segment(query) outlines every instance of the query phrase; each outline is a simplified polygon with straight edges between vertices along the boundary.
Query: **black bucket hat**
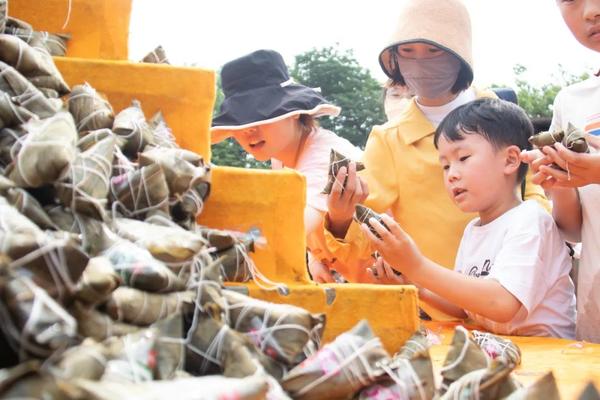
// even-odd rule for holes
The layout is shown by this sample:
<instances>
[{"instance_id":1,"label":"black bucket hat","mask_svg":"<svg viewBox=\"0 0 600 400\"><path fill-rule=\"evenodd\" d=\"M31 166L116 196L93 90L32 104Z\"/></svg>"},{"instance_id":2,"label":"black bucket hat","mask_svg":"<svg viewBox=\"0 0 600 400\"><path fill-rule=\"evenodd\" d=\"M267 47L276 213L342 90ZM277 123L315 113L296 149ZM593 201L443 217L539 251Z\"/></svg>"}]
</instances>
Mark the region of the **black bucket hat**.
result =
<instances>
[{"instance_id":1,"label":"black bucket hat","mask_svg":"<svg viewBox=\"0 0 600 400\"><path fill-rule=\"evenodd\" d=\"M317 90L295 83L290 77L283 58L278 52L271 50L259 50L229 62L223 66L221 73L221 81L225 99L221 105L219 114L212 120L212 131L229 131L245 129L254 126L278 121L297 114L309 114L317 117L325 115L336 116L340 113L340 108L328 103Z\"/></svg>"}]
</instances>

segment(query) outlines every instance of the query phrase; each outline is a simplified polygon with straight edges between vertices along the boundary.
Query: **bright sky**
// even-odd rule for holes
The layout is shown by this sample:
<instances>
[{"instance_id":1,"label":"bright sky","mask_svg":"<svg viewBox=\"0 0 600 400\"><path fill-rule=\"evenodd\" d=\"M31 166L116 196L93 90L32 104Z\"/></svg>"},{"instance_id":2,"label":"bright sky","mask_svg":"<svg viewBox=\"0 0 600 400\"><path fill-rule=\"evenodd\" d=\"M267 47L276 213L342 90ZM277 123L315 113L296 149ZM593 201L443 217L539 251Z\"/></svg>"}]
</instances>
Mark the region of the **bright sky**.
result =
<instances>
[{"instance_id":1,"label":"bright sky","mask_svg":"<svg viewBox=\"0 0 600 400\"><path fill-rule=\"evenodd\" d=\"M199 0L134 0L130 30L130 59L140 59L157 45L162 43L172 64L187 65L194 64L202 68L219 69L225 62L260 48L268 48L280 51L289 66L293 64L294 56L315 47L319 48L339 43L342 49L352 49L361 66L371 70L374 77L381 81L385 79L377 60L378 54L386 44L396 24L400 0L377 0L359 1L337 0ZM600 69L600 55L584 48L574 39L564 23L553 0L465 0L470 11L473 25L475 76L476 83L481 86L496 83L512 84L514 64L520 63L528 68L528 80L535 84L551 82L560 63L568 72L578 73Z\"/></svg>"}]
</instances>

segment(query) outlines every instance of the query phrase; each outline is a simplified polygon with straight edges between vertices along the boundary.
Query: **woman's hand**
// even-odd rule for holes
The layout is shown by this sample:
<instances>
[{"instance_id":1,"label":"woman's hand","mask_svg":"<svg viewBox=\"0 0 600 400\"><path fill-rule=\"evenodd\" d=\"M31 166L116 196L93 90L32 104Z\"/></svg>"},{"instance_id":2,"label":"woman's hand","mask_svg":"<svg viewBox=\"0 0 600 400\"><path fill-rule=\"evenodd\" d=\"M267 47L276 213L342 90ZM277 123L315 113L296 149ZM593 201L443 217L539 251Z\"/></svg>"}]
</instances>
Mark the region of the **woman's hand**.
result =
<instances>
[{"instance_id":1,"label":"woman's hand","mask_svg":"<svg viewBox=\"0 0 600 400\"><path fill-rule=\"evenodd\" d=\"M356 164L350 161L348 169L341 167L337 175L330 194L328 197L328 212L327 216L329 231L337 238L343 238L352 221L356 204L362 203L368 196L368 188L366 183L360 179L356 172Z\"/></svg>"}]
</instances>

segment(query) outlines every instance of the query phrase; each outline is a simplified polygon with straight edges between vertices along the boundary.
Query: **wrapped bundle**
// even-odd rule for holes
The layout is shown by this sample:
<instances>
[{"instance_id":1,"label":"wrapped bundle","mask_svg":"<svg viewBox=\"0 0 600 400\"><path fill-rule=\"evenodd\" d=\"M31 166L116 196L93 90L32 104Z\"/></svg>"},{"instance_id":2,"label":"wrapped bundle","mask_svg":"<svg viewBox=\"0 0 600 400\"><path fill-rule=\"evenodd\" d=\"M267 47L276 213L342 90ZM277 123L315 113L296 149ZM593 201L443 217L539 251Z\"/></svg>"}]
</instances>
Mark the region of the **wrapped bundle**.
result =
<instances>
[{"instance_id":1,"label":"wrapped bundle","mask_svg":"<svg viewBox=\"0 0 600 400\"><path fill-rule=\"evenodd\" d=\"M202 158L195 153L187 150L171 148L150 147L140 154L138 160L140 166L145 166L153 164L157 164L161 166L165 174L171 196L180 195L187 191L195 182L198 178L198 176L203 174L203 170L195 165L199 162L202 162Z\"/></svg>"},{"instance_id":2,"label":"wrapped bundle","mask_svg":"<svg viewBox=\"0 0 600 400\"><path fill-rule=\"evenodd\" d=\"M21 106L41 118L46 118L50 117L62 109L62 101L59 99L49 99L35 86L30 81L9 65L0 61L0 90L9 94L12 102L16 105Z\"/></svg>"},{"instance_id":3,"label":"wrapped bundle","mask_svg":"<svg viewBox=\"0 0 600 400\"><path fill-rule=\"evenodd\" d=\"M194 302L195 298L195 293L190 291L161 294L150 293L127 287L118 287L112 294L110 299L106 305L106 309L107 313L112 319L140 326L147 326L176 313L180 312L184 303L190 304Z\"/></svg>"},{"instance_id":4,"label":"wrapped bundle","mask_svg":"<svg viewBox=\"0 0 600 400\"><path fill-rule=\"evenodd\" d=\"M120 286L121 282L121 278L115 271L110 261L104 257L94 257L89 260L88 264L76 286L74 295L76 299L87 304L93 305L105 302L116 288Z\"/></svg>"},{"instance_id":5,"label":"wrapped bundle","mask_svg":"<svg viewBox=\"0 0 600 400\"><path fill-rule=\"evenodd\" d=\"M155 378L159 380L165 380L177 378L178 374L184 372L185 351L183 325L183 319L181 314L177 314L173 316L159 321L150 327L157 332L155 351L156 357L156 363L154 371Z\"/></svg>"},{"instance_id":6,"label":"wrapped bundle","mask_svg":"<svg viewBox=\"0 0 600 400\"><path fill-rule=\"evenodd\" d=\"M236 244L236 238L233 233L228 231L208 228L204 227L200 227L197 232L201 234L203 238L207 240L209 247L214 248L218 252L228 249L232 247Z\"/></svg>"},{"instance_id":7,"label":"wrapped bundle","mask_svg":"<svg viewBox=\"0 0 600 400\"><path fill-rule=\"evenodd\" d=\"M185 289L185 283L180 279L165 265L150 254L148 250L126 240L120 239L101 254L111 262L114 271L119 275L124 285L141 290L152 292L168 292L181 291Z\"/></svg>"},{"instance_id":8,"label":"wrapped bundle","mask_svg":"<svg viewBox=\"0 0 600 400\"><path fill-rule=\"evenodd\" d=\"M230 378L219 376L205 376L178 379L171 381L157 381L138 383L106 382L96 382L88 380L79 380L75 382L78 388L83 390L85 398L91 400L135 399L140 400L157 400L171 398L176 394L178 400L195 400L199 398L206 400L234 399L239 400L265 400L268 389L268 383L265 377Z\"/></svg>"},{"instance_id":9,"label":"wrapped bundle","mask_svg":"<svg viewBox=\"0 0 600 400\"><path fill-rule=\"evenodd\" d=\"M112 382L135 383L152 381L154 378L154 370L156 366L155 348L156 344L157 334L153 329L146 329L118 338L109 339L105 342L110 357L100 381L107 382Z\"/></svg>"},{"instance_id":10,"label":"wrapped bundle","mask_svg":"<svg viewBox=\"0 0 600 400\"><path fill-rule=\"evenodd\" d=\"M7 201L4 197L0 197L0 253L4 253L13 259L16 259L28 253L37 247L37 244L44 241L44 235L40 228L27 218L11 205Z\"/></svg>"},{"instance_id":11,"label":"wrapped bundle","mask_svg":"<svg viewBox=\"0 0 600 400\"><path fill-rule=\"evenodd\" d=\"M116 230L120 236L129 240L148 250L154 257L162 261L167 262L179 263L192 260L193 257L206 247L206 241L201 235L185 230L175 225L169 226L158 225L130 219L119 218L115 220Z\"/></svg>"},{"instance_id":12,"label":"wrapped bundle","mask_svg":"<svg viewBox=\"0 0 600 400\"><path fill-rule=\"evenodd\" d=\"M111 137L115 138L117 147L123 145L122 139L118 138L114 135L110 129L99 129L89 132L78 140L77 145L78 149L83 152L87 150L99 142L107 138Z\"/></svg>"},{"instance_id":13,"label":"wrapped bundle","mask_svg":"<svg viewBox=\"0 0 600 400\"><path fill-rule=\"evenodd\" d=\"M541 132L530 137L529 142L540 149L544 146L551 146L557 143L562 143L567 148L575 152L582 153L589 153L589 147L585 138L585 134L569 122L566 131L548 132Z\"/></svg>"},{"instance_id":14,"label":"wrapped bundle","mask_svg":"<svg viewBox=\"0 0 600 400\"><path fill-rule=\"evenodd\" d=\"M20 126L14 129L12 128L4 128L0 130L0 166L6 167L15 161L19 151L26 137L27 132Z\"/></svg>"},{"instance_id":15,"label":"wrapped bundle","mask_svg":"<svg viewBox=\"0 0 600 400\"><path fill-rule=\"evenodd\" d=\"M23 267L31 271L34 282L46 290L53 296L57 296L64 300L73 293L76 283L88 262L88 257L82 253L77 242L67 233L57 234L53 236L44 233L32 222L7 203L5 199L0 196L0 253L3 253L15 261L11 264L12 268Z\"/></svg>"},{"instance_id":16,"label":"wrapped bundle","mask_svg":"<svg viewBox=\"0 0 600 400\"><path fill-rule=\"evenodd\" d=\"M254 252L254 239L251 235L247 235L246 237L236 240L236 244L232 247L226 250L220 251L215 253L215 257L219 258L221 262L221 271L224 281L229 282L246 282L253 278L253 272L256 268L248 254L250 252Z\"/></svg>"},{"instance_id":17,"label":"wrapped bundle","mask_svg":"<svg viewBox=\"0 0 600 400\"><path fill-rule=\"evenodd\" d=\"M220 272L220 265L218 261L211 261L210 263L201 265L194 265L195 264L201 264L201 259L193 264L194 271L190 275L188 282L188 287L196 292L194 307L201 311L206 313L216 320L226 320L225 314L227 309L227 304L222 294L222 288L223 284Z\"/></svg>"},{"instance_id":18,"label":"wrapped bundle","mask_svg":"<svg viewBox=\"0 0 600 400\"><path fill-rule=\"evenodd\" d=\"M381 215L380 215L369 208L360 204L355 205L355 210L354 219L360 224L366 224L369 228L369 229L376 237L380 238L379 234L378 234L370 223L370 219L373 218L375 219L387 229L388 229L387 225L383 221Z\"/></svg>"},{"instance_id":19,"label":"wrapped bundle","mask_svg":"<svg viewBox=\"0 0 600 400\"><path fill-rule=\"evenodd\" d=\"M385 372L378 365L389 357L379 339L374 336L367 322L363 320L351 330L339 336L332 342L326 345L315 354L293 369L286 375L282 382L283 388L292 395L293 399L345 399L372 383Z\"/></svg>"},{"instance_id":20,"label":"wrapped bundle","mask_svg":"<svg viewBox=\"0 0 600 400\"><path fill-rule=\"evenodd\" d=\"M114 120L114 115L112 107L108 101L102 96L89 84L76 85L71 92L67 100L68 110L73 116L75 121L78 132L86 132L106 128L112 128Z\"/></svg>"},{"instance_id":21,"label":"wrapped bundle","mask_svg":"<svg viewBox=\"0 0 600 400\"><path fill-rule=\"evenodd\" d=\"M5 196L7 192L11 189L15 188L16 186L13 182L2 175L0 173L0 195Z\"/></svg>"},{"instance_id":22,"label":"wrapped bundle","mask_svg":"<svg viewBox=\"0 0 600 400\"><path fill-rule=\"evenodd\" d=\"M4 32L6 29L6 20L8 16L7 12L8 4L8 0L0 0L0 32Z\"/></svg>"},{"instance_id":23,"label":"wrapped bundle","mask_svg":"<svg viewBox=\"0 0 600 400\"><path fill-rule=\"evenodd\" d=\"M154 143L153 132L146 120L139 101L134 100L131 106L118 113L114 120L113 128L113 132L126 140L123 151L126 155L133 158L137 157L137 153L143 151L146 146Z\"/></svg>"},{"instance_id":24,"label":"wrapped bundle","mask_svg":"<svg viewBox=\"0 0 600 400\"><path fill-rule=\"evenodd\" d=\"M161 111L158 111L148 122L153 132L153 136L155 144L159 147L166 148L179 148L176 142L176 140L171 130L167 124Z\"/></svg>"},{"instance_id":25,"label":"wrapped bundle","mask_svg":"<svg viewBox=\"0 0 600 400\"><path fill-rule=\"evenodd\" d=\"M28 218L38 226L43 229L59 230L57 226L51 219L36 198L23 189L19 188L11 188L4 194L9 204L16 208L19 212Z\"/></svg>"},{"instance_id":26,"label":"wrapped bundle","mask_svg":"<svg viewBox=\"0 0 600 400\"><path fill-rule=\"evenodd\" d=\"M109 182L111 175L114 150L116 142L115 137L108 137L77 156L71 164L70 168L66 168L56 184L56 195L61 203L72 210L100 220L105 219L105 208L110 187Z\"/></svg>"},{"instance_id":27,"label":"wrapped bundle","mask_svg":"<svg viewBox=\"0 0 600 400\"><path fill-rule=\"evenodd\" d=\"M164 48L160 45L143 57L144 58L140 61L144 63L166 64L170 64L167 58Z\"/></svg>"},{"instance_id":28,"label":"wrapped bundle","mask_svg":"<svg viewBox=\"0 0 600 400\"><path fill-rule=\"evenodd\" d=\"M4 34L0 34L0 60L12 66L37 87L45 90L45 93L56 93L56 97L63 96L69 92L69 88L65 81L53 62L52 57L47 51L39 49L35 49L16 36Z\"/></svg>"},{"instance_id":29,"label":"wrapped bundle","mask_svg":"<svg viewBox=\"0 0 600 400\"><path fill-rule=\"evenodd\" d=\"M589 382L586 386L581 394L578 398L578 400L596 400L600 399L600 394L597 389L593 382Z\"/></svg>"},{"instance_id":30,"label":"wrapped bundle","mask_svg":"<svg viewBox=\"0 0 600 400\"><path fill-rule=\"evenodd\" d=\"M169 192L167 183L163 171L159 165L154 164L125 174L112 178L110 182L110 191L113 204L113 210L117 210L122 212L129 217L139 217L143 218L146 214L158 211L168 214L168 200Z\"/></svg>"},{"instance_id":31,"label":"wrapped bundle","mask_svg":"<svg viewBox=\"0 0 600 400\"><path fill-rule=\"evenodd\" d=\"M453 338L451 343L451 347L446 356L441 372L443 379L441 390L442 394L454 381L456 381L466 374L476 370L481 370L487 367L490 361L488 357L482 349L471 338L468 331L463 326L456 326Z\"/></svg>"},{"instance_id":32,"label":"wrapped bundle","mask_svg":"<svg viewBox=\"0 0 600 400\"><path fill-rule=\"evenodd\" d=\"M439 398L442 400L469 399L492 400L505 398L520 387L518 383L511 377L510 373L514 369L514 365L508 363L503 359L499 358L491 362L490 366L484 369L477 369L466 374L450 385L446 393Z\"/></svg>"},{"instance_id":33,"label":"wrapped bundle","mask_svg":"<svg viewBox=\"0 0 600 400\"><path fill-rule=\"evenodd\" d=\"M518 346L510 340L490 333L474 330L472 331L473 339L479 346L491 359L495 359L499 357L503 357L511 363L517 366L521 364L521 352Z\"/></svg>"},{"instance_id":34,"label":"wrapped bundle","mask_svg":"<svg viewBox=\"0 0 600 400\"><path fill-rule=\"evenodd\" d=\"M76 301L69 307L69 311L73 317L77 320L78 328L78 334L84 337L88 337L98 341L102 341L108 338L121 336L136 332L140 329L140 327L122 322L115 321L106 314L95 309L80 302Z\"/></svg>"},{"instance_id":35,"label":"wrapped bundle","mask_svg":"<svg viewBox=\"0 0 600 400\"><path fill-rule=\"evenodd\" d=\"M171 211L174 220L181 221L189 225L191 222L195 221L198 215L202 212L204 203L210 192L211 185L210 168L207 166L202 169L202 174L196 176L190 188L180 196L172 206Z\"/></svg>"},{"instance_id":36,"label":"wrapped bundle","mask_svg":"<svg viewBox=\"0 0 600 400\"><path fill-rule=\"evenodd\" d=\"M81 214L75 213L61 206L51 206L46 208L47 214L56 226L61 230L77 234L81 236L83 250L90 256L95 256L112 245L113 241L109 234L110 232L104 223L98 220Z\"/></svg>"},{"instance_id":37,"label":"wrapped bundle","mask_svg":"<svg viewBox=\"0 0 600 400\"><path fill-rule=\"evenodd\" d=\"M427 333L422 330L418 330L408 339L399 351L393 357L394 360L399 359L406 359L410 360L415 354L422 352L427 352L431 345L427 337Z\"/></svg>"},{"instance_id":38,"label":"wrapped bundle","mask_svg":"<svg viewBox=\"0 0 600 400\"><path fill-rule=\"evenodd\" d=\"M331 148L330 157L330 161L328 173L328 181L326 186L321 193L326 194L330 194L336 179L336 177L341 167L345 167L348 172L349 163L353 161L349 159L345 156ZM364 165L360 162L356 162L356 171L360 171L364 169ZM345 188L347 181L347 177L343 183L342 188Z\"/></svg>"},{"instance_id":39,"label":"wrapped bundle","mask_svg":"<svg viewBox=\"0 0 600 400\"><path fill-rule=\"evenodd\" d=\"M186 343L186 356L185 365L186 371L196 375L202 375L222 372L224 376L240 378L253 375L263 368L271 375L278 379L284 374L281 366L258 350L244 335L231 329L230 327L195 308L192 313L183 314L189 319L190 327L188 331Z\"/></svg>"},{"instance_id":40,"label":"wrapped bundle","mask_svg":"<svg viewBox=\"0 0 600 400\"><path fill-rule=\"evenodd\" d=\"M38 357L47 357L57 350L74 343L77 331L77 324L74 318L48 295L45 291L36 285L32 280L25 276L7 278L0 289L2 301L0 305L0 313L3 321L2 328L14 349L19 349L20 354L28 354Z\"/></svg>"},{"instance_id":41,"label":"wrapped bundle","mask_svg":"<svg viewBox=\"0 0 600 400\"><path fill-rule=\"evenodd\" d=\"M530 386L521 388L515 391L505 398L505 400L536 400L540 399L547 400L560 400L560 396L556 382L552 370L536 381Z\"/></svg>"},{"instance_id":42,"label":"wrapped bundle","mask_svg":"<svg viewBox=\"0 0 600 400\"><path fill-rule=\"evenodd\" d=\"M9 95L4 92L0 92L0 128L9 127L14 127L24 123L31 119L36 117L35 115L24 107L14 103Z\"/></svg>"},{"instance_id":43,"label":"wrapped bundle","mask_svg":"<svg viewBox=\"0 0 600 400\"><path fill-rule=\"evenodd\" d=\"M309 341L314 341L318 347L325 325L325 314L312 314L301 308L292 305L269 303L227 290L222 292L227 304L227 322L230 327L239 332L245 333L250 339L262 352L279 361L291 366L302 354L303 350Z\"/></svg>"},{"instance_id":44,"label":"wrapped bundle","mask_svg":"<svg viewBox=\"0 0 600 400\"><path fill-rule=\"evenodd\" d=\"M107 362L106 349L102 344L98 343L92 339L86 339L80 344L66 350L60 357L56 365L54 372L63 379L67 380L78 379L82 379L99 380L104 373Z\"/></svg>"},{"instance_id":45,"label":"wrapped bundle","mask_svg":"<svg viewBox=\"0 0 600 400\"><path fill-rule=\"evenodd\" d=\"M33 30L33 27L28 23L24 21L14 17L8 16L6 19L6 29L19 28L19 29L28 30Z\"/></svg>"},{"instance_id":46,"label":"wrapped bundle","mask_svg":"<svg viewBox=\"0 0 600 400\"><path fill-rule=\"evenodd\" d=\"M395 399L418 400L433 399L436 392L433 368L430 356L427 350L415 353L412 358L398 358L394 360L389 364L385 363L380 364L388 376L384 381L376 383L362 390L358 398L360 400Z\"/></svg>"},{"instance_id":47,"label":"wrapped bundle","mask_svg":"<svg viewBox=\"0 0 600 400\"><path fill-rule=\"evenodd\" d=\"M47 52L52 56L65 56L67 47L66 43L72 36L68 34L57 34L40 31L36 31L19 27L11 26L4 30L5 33L11 35L16 36L34 48L38 48Z\"/></svg>"},{"instance_id":48,"label":"wrapped bundle","mask_svg":"<svg viewBox=\"0 0 600 400\"><path fill-rule=\"evenodd\" d=\"M57 379L51 374L42 369L39 361L35 360L31 360L18 365L9 369L0 370L0 397L4 399L41 399L64 400L72 400L73 389L69 383Z\"/></svg>"},{"instance_id":49,"label":"wrapped bundle","mask_svg":"<svg viewBox=\"0 0 600 400\"><path fill-rule=\"evenodd\" d=\"M77 135L72 118L69 113L61 112L50 118L44 120L28 122L24 127L28 132L28 136L23 142L15 160L7 169L8 178L15 182L19 187L38 187L53 183L59 178L65 167L69 166L76 156L76 145Z\"/></svg>"}]
</instances>

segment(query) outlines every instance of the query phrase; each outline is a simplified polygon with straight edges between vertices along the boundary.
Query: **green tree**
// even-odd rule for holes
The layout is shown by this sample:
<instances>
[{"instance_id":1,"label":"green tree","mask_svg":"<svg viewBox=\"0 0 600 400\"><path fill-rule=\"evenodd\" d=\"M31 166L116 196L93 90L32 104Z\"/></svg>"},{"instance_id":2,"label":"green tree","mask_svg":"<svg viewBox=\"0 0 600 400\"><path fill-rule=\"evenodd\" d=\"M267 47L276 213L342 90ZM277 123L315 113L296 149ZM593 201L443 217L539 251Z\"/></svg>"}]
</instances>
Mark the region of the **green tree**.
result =
<instances>
[{"instance_id":1,"label":"green tree","mask_svg":"<svg viewBox=\"0 0 600 400\"><path fill-rule=\"evenodd\" d=\"M321 126L334 132L356 145L364 148L367 137L373 125L384 123L386 120L384 115L381 84L373 78L369 71L361 67L351 50L342 50L336 47L327 47L319 49L313 49L295 57L295 64L290 73L298 82L310 87L320 88L321 92L325 98L343 109L339 117L331 118L326 117L320 119Z\"/></svg>"},{"instance_id":2,"label":"green tree","mask_svg":"<svg viewBox=\"0 0 600 400\"><path fill-rule=\"evenodd\" d=\"M590 76L588 72L584 72L578 75L567 72L560 64L558 67L558 72L553 75L551 83L547 83L540 86L536 86L528 82L525 78L528 69L524 65L516 64L513 68L515 78L516 90L520 106L526 111L531 118L548 118L552 116L552 107L555 97L561 88L586 79ZM505 86L503 85L491 85L494 87Z\"/></svg>"}]
</instances>

